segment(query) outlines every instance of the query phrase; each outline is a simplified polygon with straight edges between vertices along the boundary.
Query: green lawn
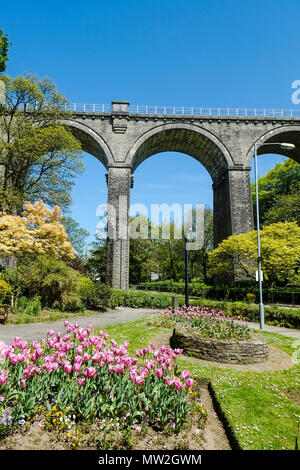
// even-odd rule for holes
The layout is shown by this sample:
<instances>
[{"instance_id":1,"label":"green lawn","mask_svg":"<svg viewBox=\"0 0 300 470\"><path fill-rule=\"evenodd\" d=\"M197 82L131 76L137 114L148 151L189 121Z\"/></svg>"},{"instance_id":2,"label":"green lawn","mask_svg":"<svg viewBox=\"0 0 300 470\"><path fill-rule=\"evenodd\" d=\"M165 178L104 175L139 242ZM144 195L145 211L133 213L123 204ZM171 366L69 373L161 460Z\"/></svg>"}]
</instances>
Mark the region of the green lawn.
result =
<instances>
[{"instance_id":1,"label":"green lawn","mask_svg":"<svg viewBox=\"0 0 300 470\"><path fill-rule=\"evenodd\" d=\"M204 365L197 362L179 359L178 363L180 368L189 368L193 376L210 382L215 395L219 403L233 435L240 448L256 450L267 449L294 449L298 423L300 422L300 365L296 363L293 368L280 371L258 372L247 372L231 369L223 369L213 366ZM128 340L130 345L129 351L133 352L151 343L151 338L168 330L147 325L147 318L136 321L110 326L105 328L115 340L121 342ZM267 337L268 341L291 355L294 350L295 339L268 333L262 333Z\"/></svg>"}]
</instances>

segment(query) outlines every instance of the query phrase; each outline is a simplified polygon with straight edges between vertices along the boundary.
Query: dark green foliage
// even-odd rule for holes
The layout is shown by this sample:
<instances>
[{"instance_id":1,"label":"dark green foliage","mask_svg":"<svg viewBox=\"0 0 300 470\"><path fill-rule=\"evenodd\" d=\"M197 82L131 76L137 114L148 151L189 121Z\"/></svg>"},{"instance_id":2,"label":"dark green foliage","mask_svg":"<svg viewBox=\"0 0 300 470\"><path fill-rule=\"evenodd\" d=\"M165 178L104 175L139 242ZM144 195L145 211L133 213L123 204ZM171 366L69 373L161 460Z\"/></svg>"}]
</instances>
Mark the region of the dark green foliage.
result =
<instances>
[{"instance_id":1,"label":"dark green foliage","mask_svg":"<svg viewBox=\"0 0 300 470\"><path fill-rule=\"evenodd\" d=\"M164 308L169 307L171 303L171 299L168 295L151 293L135 291L128 291L112 289L111 306L114 308L120 306L135 308Z\"/></svg>"},{"instance_id":2,"label":"dark green foliage","mask_svg":"<svg viewBox=\"0 0 300 470\"><path fill-rule=\"evenodd\" d=\"M258 180L259 190L260 220L261 224L270 223L271 220L276 220L276 222L289 220L288 221L295 220L295 215L291 208L290 200L282 197L293 194L295 198L299 201L300 187L300 164L291 159L287 159L284 163L278 164L263 177ZM290 210L289 214L283 212L280 206L289 204ZM252 190L254 213L255 211L255 187L252 183Z\"/></svg>"},{"instance_id":3,"label":"dark green foliage","mask_svg":"<svg viewBox=\"0 0 300 470\"><path fill-rule=\"evenodd\" d=\"M58 308L65 311L76 311L82 309L81 301L76 291L79 278L79 273L68 266L64 262L48 256L40 256L32 260L23 263L18 268L23 281L23 293L27 298L31 299L39 295L43 307L54 308Z\"/></svg>"},{"instance_id":4,"label":"dark green foliage","mask_svg":"<svg viewBox=\"0 0 300 470\"><path fill-rule=\"evenodd\" d=\"M8 50L9 44L7 36L1 29L0 31L0 72L3 72L6 68L6 64L8 60Z\"/></svg>"},{"instance_id":5,"label":"dark green foliage","mask_svg":"<svg viewBox=\"0 0 300 470\"><path fill-rule=\"evenodd\" d=\"M79 285L77 291L82 303L86 309L93 310L102 310L110 304L112 292L110 288L106 285L98 282L93 282L90 278L81 277L79 281Z\"/></svg>"},{"instance_id":6,"label":"dark green foliage","mask_svg":"<svg viewBox=\"0 0 300 470\"><path fill-rule=\"evenodd\" d=\"M21 313L25 315L32 315L36 316L40 315L42 308L41 304L40 299L39 297L36 297L30 300L23 296L17 300L16 306L14 309L17 313Z\"/></svg>"},{"instance_id":7,"label":"dark green foliage","mask_svg":"<svg viewBox=\"0 0 300 470\"><path fill-rule=\"evenodd\" d=\"M180 294L184 294L185 290L185 283L182 281L164 280L166 281L156 281L149 283L142 283L136 288L146 290L169 292ZM209 288L205 283L201 282L193 282L189 284L189 291L190 295L202 297L204 292Z\"/></svg>"}]
</instances>

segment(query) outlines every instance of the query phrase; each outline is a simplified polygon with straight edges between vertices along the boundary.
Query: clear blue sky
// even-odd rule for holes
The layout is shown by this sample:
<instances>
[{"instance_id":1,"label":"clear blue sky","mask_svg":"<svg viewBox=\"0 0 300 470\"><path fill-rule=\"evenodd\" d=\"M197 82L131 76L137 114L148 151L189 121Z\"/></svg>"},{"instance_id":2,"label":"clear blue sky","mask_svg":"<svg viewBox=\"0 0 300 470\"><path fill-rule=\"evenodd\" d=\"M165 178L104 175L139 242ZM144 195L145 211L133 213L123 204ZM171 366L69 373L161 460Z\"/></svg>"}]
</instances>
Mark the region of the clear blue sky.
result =
<instances>
[{"instance_id":1,"label":"clear blue sky","mask_svg":"<svg viewBox=\"0 0 300 470\"><path fill-rule=\"evenodd\" d=\"M299 64L300 40L300 4L299 0L174 0L133 0L108 2L101 0L84 2L54 0L50 2L14 0L10 3L2 3L0 28L6 32L13 44L9 52L10 59L6 72L10 77L28 72L52 78L61 92L73 102L110 104L113 99L129 100L131 104L194 106L291 108L296 106L291 103L292 82L300 78ZM212 206L211 180L205 169L189 156L173 153L155 155L144 162L135 173L135 185L132 191L132 203L204 203ZM86 171L77 181L73 191L72 216L93 235L97 224L96 207L106 200L105 168L93 156L85 155ZM264 155L259 160L260 176L284 158Z\"/></svg>"}]
</instances>

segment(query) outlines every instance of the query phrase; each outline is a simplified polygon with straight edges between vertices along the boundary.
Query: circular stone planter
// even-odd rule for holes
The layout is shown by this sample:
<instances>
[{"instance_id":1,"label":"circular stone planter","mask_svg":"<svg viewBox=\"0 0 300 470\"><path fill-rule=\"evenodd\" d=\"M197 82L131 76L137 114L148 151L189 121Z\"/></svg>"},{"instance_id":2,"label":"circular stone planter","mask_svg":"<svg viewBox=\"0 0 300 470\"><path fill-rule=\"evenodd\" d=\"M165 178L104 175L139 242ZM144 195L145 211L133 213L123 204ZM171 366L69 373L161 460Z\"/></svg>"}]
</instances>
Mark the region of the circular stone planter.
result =
<instances>
[{"instance_id":1,"label":"circular stone planter","mask_svg":"<svg viewBox=\"0 0 300 470\"><path fill-rule=\"evenodd\" d=\"M258 335L253 334L250 339L238 341L234 340L223 340L201 336L191 330L185 328L178 324L173 330L173 334L170 339L170 346L174 349L176 348L183 349L183 353L189 356L210 361L224 363L247 364L263 362L267 360L269 355L268 346L266 340Z\"/></svg>"}]
</instances>

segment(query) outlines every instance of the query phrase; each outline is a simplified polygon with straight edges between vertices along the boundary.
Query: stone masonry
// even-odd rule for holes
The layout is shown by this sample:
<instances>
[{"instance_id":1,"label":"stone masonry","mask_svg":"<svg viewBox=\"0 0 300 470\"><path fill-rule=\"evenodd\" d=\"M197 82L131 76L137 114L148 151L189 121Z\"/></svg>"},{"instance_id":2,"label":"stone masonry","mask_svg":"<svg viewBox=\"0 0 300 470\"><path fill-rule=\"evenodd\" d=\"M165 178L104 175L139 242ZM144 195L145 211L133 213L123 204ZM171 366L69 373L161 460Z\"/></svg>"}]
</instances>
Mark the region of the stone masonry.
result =
<instances>
[{"instance_id":1,"label":"stone masonry","mask_svg":"<svg viewBox=\"0 0 300 470\"><path fill-rule=\"evenodd\" d=\"M129 114L129 101L113 101L111 112L74 112L72 116L63 122L81 142L83 150L93 155L100 160L107 169L108 201L115 209L117 214L117 221L125 219L125 227L128 222L127 208L130 202L130 189L132 185L134 171L143 161L155 153L167 151L176 151L188 154L204 165L212 179L214 199L214 242L215 246L231 234L239 234L253 229L253 216L250 186L250 165L254 150L253 143L288 142L296 144L296 150L286 151L286 155L300 162L300 119L284 117L261 117L203 116L143 114ZM129 240L115 227L115 238L108 241L108 263L107 270L109 282L115 288L128 288L129 252ZM259 147L258 153L285 153L279 146L263 146Z\"/></svg>"},{"instance_id":2,"label":"stone masonry","mask_svg":"<svg viewBox=\"0 0 300 470\"><path fill-rule=\"evenodd\" d=\"M245 364L258 363L263 362L268 359L269 354L268 345L265 339L259 335L254 335L249 339L240 341L228 340L221 340L213 338L205 337L198 335L191 330L188 330L178 325L174 328L170 343L171 347L174 349L178 348L183 349L183 353L189 356L210 361L224 363Z\"/></svg>"}]
</instances>

